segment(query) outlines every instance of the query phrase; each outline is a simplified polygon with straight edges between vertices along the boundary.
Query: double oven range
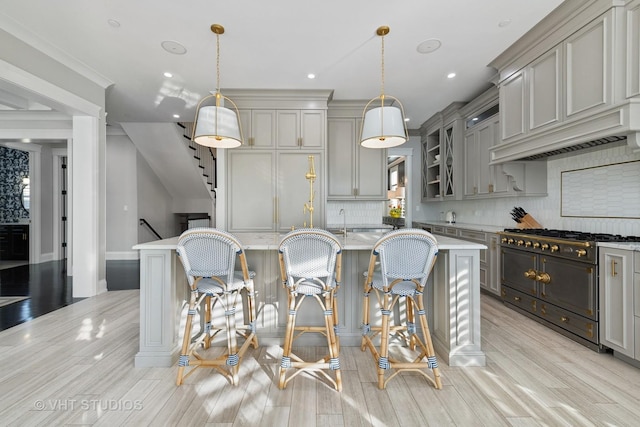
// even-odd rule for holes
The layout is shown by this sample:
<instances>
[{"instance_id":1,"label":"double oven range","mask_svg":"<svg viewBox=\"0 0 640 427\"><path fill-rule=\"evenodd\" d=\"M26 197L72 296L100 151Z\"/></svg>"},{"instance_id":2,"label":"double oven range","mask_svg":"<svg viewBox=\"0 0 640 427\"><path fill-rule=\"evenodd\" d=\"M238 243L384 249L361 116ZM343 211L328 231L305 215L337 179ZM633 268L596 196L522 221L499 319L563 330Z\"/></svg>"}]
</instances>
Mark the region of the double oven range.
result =
<instances>
[{"instance_id":1,"label":"double oven range","mask_svg":"<svg viewBox=\"0 0 640 427\"><path fill-rule=\"evenodd\" d=\"M606 350L600 345L598 326L598 262L597 243L604 241L631 241L639 238L607 234L597 234L560 230L538 229L505 229L501 234L501 294L505 304L568 337L596 351Z\"/></svg>"}]
</instances>

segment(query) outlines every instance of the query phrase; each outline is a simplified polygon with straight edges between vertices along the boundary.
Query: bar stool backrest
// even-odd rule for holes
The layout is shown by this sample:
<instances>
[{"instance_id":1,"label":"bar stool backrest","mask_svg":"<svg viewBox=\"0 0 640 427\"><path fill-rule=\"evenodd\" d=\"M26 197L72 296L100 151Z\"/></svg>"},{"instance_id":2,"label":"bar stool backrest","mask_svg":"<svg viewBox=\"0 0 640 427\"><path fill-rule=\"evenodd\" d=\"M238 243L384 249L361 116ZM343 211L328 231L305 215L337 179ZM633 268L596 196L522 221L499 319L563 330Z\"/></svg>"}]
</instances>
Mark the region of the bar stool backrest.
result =
<instances>
[{"instance_id":1,"label":"bar stool backrest","mask_svg":"<svg viewBox=\"0 0 640 427\"><path fill-rule=\"evenodd\" d=\"M242 252L241 245L233 235L224 231L213 228L200 227L187 230L179 237L177 250L189 281L189 285L192 285L196 277L218 277L226 283L233 283L236 255Z\"/></svg>"},{"instance_id":2,"label":"bar stool backrest","mask_svg":"<svg viewBox=\"0 0 640 427\"><path fill-rule=\"evenodd\" d=\"M396 279L416 279L424 287L434 264L438 251L437 241L433 235L423 230L410 228L396 230L388 233L378 240L373 249L373 253L379 257L383 283L386 288Z\"/></svg>"},{"instance_id":3,"label":"bar stool backrest","mask_svg":"<svg viewBox=\"0 0 640 427\"><path fill-rule=\"evenodd\" d=\"M279 251L283 256L287 278L287 286L293 286L296 280L302 278L321 278L330 287L334 287L340 278L335 276L336 268L336 260L342 249L341 244L332 233L319 229L300 229L288 233L280 242Z\"/></svg>"}]
</instances>

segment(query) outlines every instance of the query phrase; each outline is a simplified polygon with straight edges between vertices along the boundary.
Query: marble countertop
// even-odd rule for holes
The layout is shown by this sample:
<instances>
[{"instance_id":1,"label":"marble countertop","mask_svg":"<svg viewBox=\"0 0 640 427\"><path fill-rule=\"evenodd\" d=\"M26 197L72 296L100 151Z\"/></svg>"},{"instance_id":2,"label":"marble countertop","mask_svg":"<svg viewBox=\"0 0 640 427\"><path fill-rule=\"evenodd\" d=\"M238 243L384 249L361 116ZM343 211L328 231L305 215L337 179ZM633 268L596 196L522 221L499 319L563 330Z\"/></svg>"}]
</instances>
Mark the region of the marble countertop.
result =
<instances>
[{"instance_id":1,"label":"marble countertop","mask_svg":"<svg viewBox=\"0 0 640 427\"><path fill-rule=\"evenodd\" d=\"M261 233L252 232L248 233L233 233L242 244L245 250L277 250L280 241L286 233ZM371 250L376 242L383 236L383 233L362 232L347 233L347 237L340 235L337 236L345 250ZM479 250L486 249L485 245L479 244L444 236L436 236L439 249L444 250L478 249ZM141 250L173 250L177 248L178 236L172 238L134 245L132 249Z\"/></svg>"},{"instance_id":2,"label":"marble countertop","mask_svg":"<svg viewBox=\"0 0 640 427\"><path fill-rule=\"evenodd\" d=\"M503 227L488 225L466 223L462 223L458 222L454 223L449 223L445 221L414 220L413 222L416 223L428 225L434 225L450 227L470 230L477 231L481 231L494 233L502 231L507 227Z\"/></svg>"},{"instance_id":3,"label":"marble countertop","mask_svg":"<svg viewBox=\"0 0 640 427\"><path fill-rule=\"evenodd\" d=\"M596 246L611 248L627 250L640 251L640 242L598 242Z\"/></svg>"}]
</instances>

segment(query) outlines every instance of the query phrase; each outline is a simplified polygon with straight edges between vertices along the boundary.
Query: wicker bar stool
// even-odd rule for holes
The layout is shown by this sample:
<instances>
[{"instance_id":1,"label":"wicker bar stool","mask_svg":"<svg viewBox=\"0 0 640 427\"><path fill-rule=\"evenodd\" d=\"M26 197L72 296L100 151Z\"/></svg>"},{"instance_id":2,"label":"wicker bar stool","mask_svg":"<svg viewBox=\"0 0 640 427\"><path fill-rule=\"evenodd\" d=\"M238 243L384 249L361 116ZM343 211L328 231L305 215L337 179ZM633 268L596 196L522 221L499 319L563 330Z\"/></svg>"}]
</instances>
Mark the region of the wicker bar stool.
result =
<instances>
[{"instance_id":1,"label":"wicker bar stool","mask_svg":"<svg viewBox=\"0 0 640 427\"><path fill-rule=\"evenodd\" d=\"M177 252L184 268L191 291L188 311L187 315L176 383L180 386L185 379L199 367L212 367L225 376L233 385L237 385L239 365L244 354L251 343L255 349L259 346L255 328L253 273L248 270L245 254L239 241L232 234L213 228L193 228L183 233L179 238ZM212 339L220 332L226 333L227 349L224 354L213 359L206 359L197 352L200 347L210 348ZM192 326L197 307L201 307L203 303L205 329L199 336L192 338ZM236 309L239 300L242 301L241 290L247 290L246 302L243 306L243 316L247 321L240 326L236 326ZM217 304L223 310L225 321L223 326L212 327L212 314ZM235 271L236 257L240 262L241 271ZM245 340L238 350L238 336ZM191 367L185 374L186 367Z\"/></svg>"},{"instance_id":2,"label":"wicker bar stool","mask_svg":"<svg viewBox=\"0 0 640 427\"><path fill-rule=\"evenodd\" d=\"M341 270L342 248L340 242L329 232L318 229L300 229L289 233L283 238L279 246L279 256L281 275L284 287L288 289L288 317L280 369L279 388L284 389L289 381L302 372L307 371L315 371L327 378L337 391L341 391L342 387L339 357L339 343L337 333L338 319L336 294L341 278ZM326 337L329 353L318 361L306 361L292 352L293 341L306 333L320 333ZM306 326L296 325L296 314L307 297L311 298L319 304L324 316L324 326ZM324 371L328 369L334 371L335 379ZM296 370L287 376L289 369Z\"/></svg>"},{"instance_id":3,"label":"wicker bar stool","mask_svg":"<svg viewBox=\"0 0 640 427\"><path fill-rule=\"evenodd\" d=\"M379 389L384 389L389 381L402 371L416 371L424 376L438 389L442 388L438 365L429 330L424 306L423 295L424 289L437 257L437 241L429 232L417 229L400 229L386 234L376 242L372 251L364 285L363 324L363 333L361 350L369 349L377 365L378 383ZM400 337L414 354L407 358L395 359L389 356L389 340L394 335ZM370 326L369 313L369 302L372 291L377 298L380 309L381 325ZM405 301L406 320L404 324L392 321L394 310ZM419 319L422 337L418 336L415 318ZM373 341L379 336L380 344L377 348ZM429 375L424 369L431 369L433 376ZM385 379L386 372L395 371Z\"/></svg>"}]
</instances>

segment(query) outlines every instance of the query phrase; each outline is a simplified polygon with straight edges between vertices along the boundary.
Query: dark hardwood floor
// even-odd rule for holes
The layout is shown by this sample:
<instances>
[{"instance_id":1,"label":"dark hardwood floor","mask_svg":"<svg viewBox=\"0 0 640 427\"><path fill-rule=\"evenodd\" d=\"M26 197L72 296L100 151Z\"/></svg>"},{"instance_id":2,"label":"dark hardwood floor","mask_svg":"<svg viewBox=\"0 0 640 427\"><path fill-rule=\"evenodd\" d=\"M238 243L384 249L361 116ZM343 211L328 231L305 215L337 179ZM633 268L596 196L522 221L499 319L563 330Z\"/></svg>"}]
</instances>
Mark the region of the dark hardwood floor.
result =
<instances>
[{"instance_id":1,"label":"dark hardwood floor","mask_svg":"<svg viewBox=\"0 0 640 427\"><path fill-rule=\"evenodd\" d=\"M72 297L72 277L67 275L65 261L53 261L43 263L26 265L0 270L0 296L30 296L26 300L0 307L0 331L7 329L81 300L82 299ZM108 290L139 289L139 261L135 260L130 261L106 261L106 277Z\"/></svg>"}]
</instances>

